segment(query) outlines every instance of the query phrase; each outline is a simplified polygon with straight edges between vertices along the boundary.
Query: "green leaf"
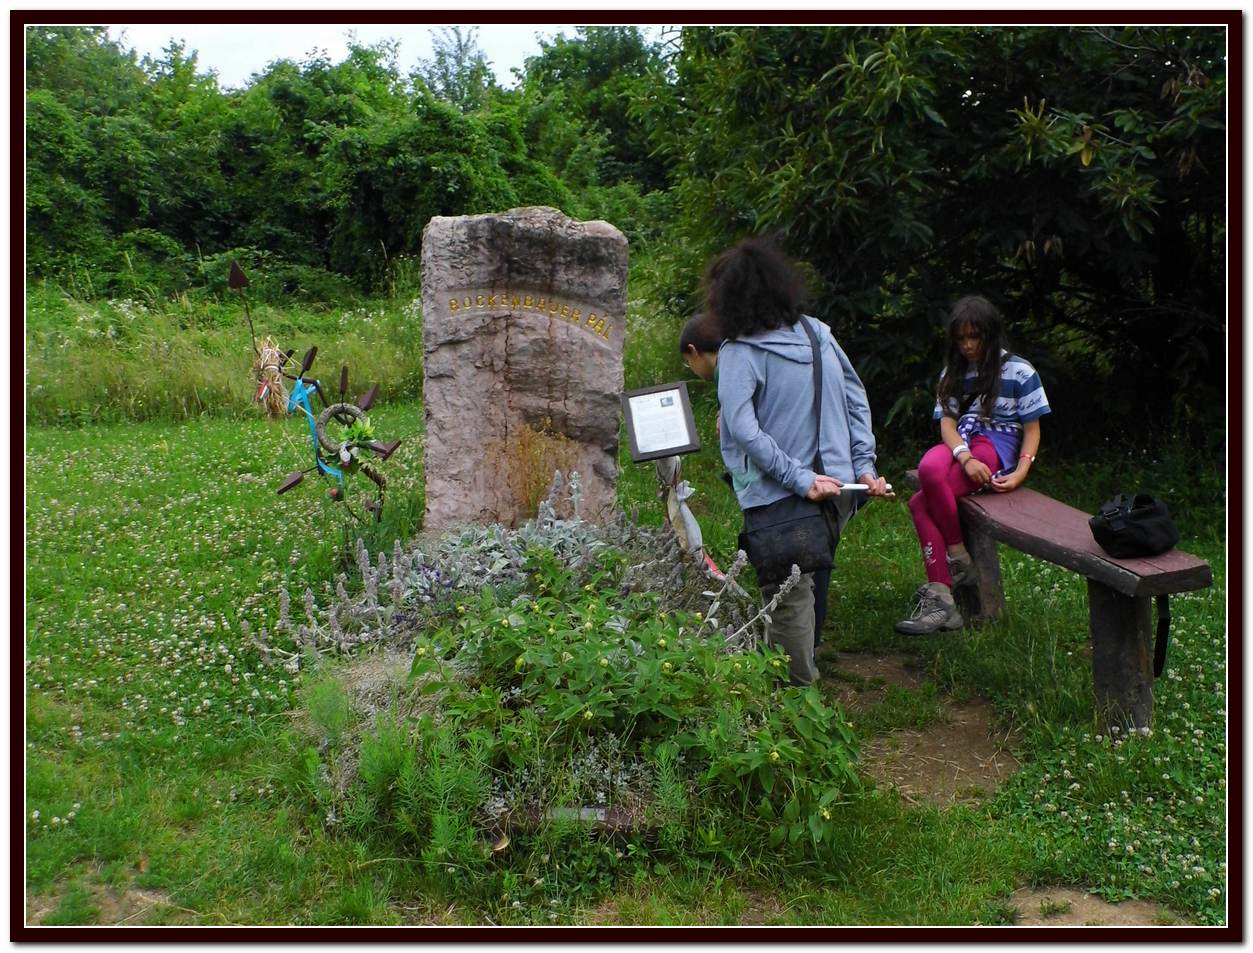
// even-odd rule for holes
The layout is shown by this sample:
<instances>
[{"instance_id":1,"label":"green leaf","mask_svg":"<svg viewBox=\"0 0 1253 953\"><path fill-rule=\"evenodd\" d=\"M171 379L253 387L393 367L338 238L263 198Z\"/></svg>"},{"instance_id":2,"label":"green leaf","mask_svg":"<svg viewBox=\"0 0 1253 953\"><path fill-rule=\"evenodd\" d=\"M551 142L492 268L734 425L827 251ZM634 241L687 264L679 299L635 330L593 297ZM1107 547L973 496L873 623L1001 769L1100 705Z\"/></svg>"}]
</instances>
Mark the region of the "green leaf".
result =
<instances>
[{"instance_id":1,"label":"green leaf","mask_svg":"<svg viewBox=\"0 0 1253 953\"><path fill-rule=\"evenodd\" d=\"M824 831L823 824L820 817L817 813L809 814L808 823L809 830L814 844L818 844L822 839Z\"/></svg>"},{"instance_id":2,"label":"green leaf","mask_svg":"<svg viewBox=\"0 0 1253 953\"><path fill-rule=\"evenodd\" d=\"M773 770L770 766L763 764L758 769L758 776L759 782L764 790L768 793L773 792L775 781L775 774Z\"/></svg>"},{"instance_id":3,"label":"green leaf","mask_svg":"<svg viewBox=\"0 0 1253 953\"><path fill-rule=\"evenodd\" d=\"M789 822L794 822L798 819L800 812L800 805L794 795L786 804L784 808L783 815L784 819Z\"/></svg>"}]
</instances>

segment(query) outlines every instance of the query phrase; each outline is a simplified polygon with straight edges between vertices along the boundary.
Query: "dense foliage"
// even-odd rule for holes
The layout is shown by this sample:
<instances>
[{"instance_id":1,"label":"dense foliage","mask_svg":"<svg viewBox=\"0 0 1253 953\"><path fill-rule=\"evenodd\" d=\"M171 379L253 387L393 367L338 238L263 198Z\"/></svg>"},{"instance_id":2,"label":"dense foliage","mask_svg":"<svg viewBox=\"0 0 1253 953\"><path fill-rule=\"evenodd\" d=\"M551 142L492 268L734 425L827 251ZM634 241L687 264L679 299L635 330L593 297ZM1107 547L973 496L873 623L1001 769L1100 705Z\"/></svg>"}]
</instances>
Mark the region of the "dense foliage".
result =
<instances>
[{"instance_id":1,"label":"dense foliage","mask_svg":"<svg viewBox=\"0 0 1253 953\"><path fill-rule=\"evenodd\" d=\"M1003 304L1020 347L1036 359L1065 413L1089 435L1094 402L1108 421L1146 415L1153 423L1217 423L1222 414L1224 309L1225 33L1217 27L857 27L829 29L784 27L751 29L687 28L676 63L677 82L636 107L662 150L675 161L688 268L738 234L771 231L814 269L817 308L834 326L871 387L873 405L926 421L941 352L937 328L948 303L962 293L981 292Z\"/></svg>"},{"instance_id":2,"label":"dense foliage","mask_svg":"<svg viewBox=\"0 0 1253 953\"><path fill-rule=\"evenodd\" d=\"M1225 385L1225 31L1220 27L858 27L688 27L654 45L634 27L587 27L542 43L509 90L497 86L471 31L443 30L432 58L404 75L393 43L352 47L344 62L276 60L241 90L224 91L178 45L141 62L94 27L30 27L26 33L28 268L33 277L54 279L78 297L158 297L190 288L219 292L226 261L238 256L271 293L336 303L357 292L387 292L412 274L429 217L545 203L580 218L606 217L663 265L662 307L675 327L696 304L697 276L706 258L746 233L772 233L811 271L814 311L832 323L868 384L877 421L899 432L928 430L932 385L940 360L939 324L948 303L960 293L980 291L1005 306L1016 346L1041 368L1055 409L1048 441L1079 443L1127 432L1184 433L1220 453Z\"/></svg>"},{"instance_id":3,"label":"dense foliage","mask_svg":"<svg viewBox=\"0 0 1253 953\"><path fill-rule=\"evenodd\" d=\"M633 157L622 149L612 152L618 165L598 166L602 144L576 178L577 195L548 164L557 139L603 143L596 113L556 106L543 92L504 91L484 81L483 61L469 37L455 32L413 77L400 74L394 44L354 45L340 64L318 55L302 62L276 60L242 90L224 92L177 46L141 63L94 27L37 27L26 31L28 262L33 277L52 277L86 295L166 294L220 280L217 258L229 253L262 270L287 276L275 291L338 302L346 291L334 276L346 276L358 291L386 291L397 270L419 253L423 228L432 216L489 212L525 205L551 205L577 217L615 217L639 205L640 189L618 173ZM638 30L624 28L639 45Z\"/></svg>"}]
</instances>

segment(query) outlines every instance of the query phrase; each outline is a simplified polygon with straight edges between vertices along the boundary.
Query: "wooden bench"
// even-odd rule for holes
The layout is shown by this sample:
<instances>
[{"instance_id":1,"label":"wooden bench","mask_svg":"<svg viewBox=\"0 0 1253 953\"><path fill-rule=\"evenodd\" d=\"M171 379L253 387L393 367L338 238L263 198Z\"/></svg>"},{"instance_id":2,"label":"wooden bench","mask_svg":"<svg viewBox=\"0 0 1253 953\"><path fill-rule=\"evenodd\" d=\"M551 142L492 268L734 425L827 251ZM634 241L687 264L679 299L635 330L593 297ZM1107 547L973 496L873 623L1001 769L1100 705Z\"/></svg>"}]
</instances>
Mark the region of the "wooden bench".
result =
<instances>
[{"instance_id":1,"label":"wooden bench","mask_svg":"<svg viewBox=\"0 0 1253 953\"><path fill-rule=\"evenodd\" d=\"M1007 493L983 492L961 499L958 508L965 542L978 570L978 584L954 591L961 613L971 623L997 620L1006 609L997 548L998 542L1064 567L1087 578L1090 634L1096 711L1104 725L1147 727L1152 723L1154 631L1152 620L1152 597L1201 589L1213 584L1209 563L1177 549L1150 558L1116 559L1105 554L1094 541L1088 522L1090 515L1026 487ZM916 470L908 474L916 487Z\"/></svg>"}]
</instances>

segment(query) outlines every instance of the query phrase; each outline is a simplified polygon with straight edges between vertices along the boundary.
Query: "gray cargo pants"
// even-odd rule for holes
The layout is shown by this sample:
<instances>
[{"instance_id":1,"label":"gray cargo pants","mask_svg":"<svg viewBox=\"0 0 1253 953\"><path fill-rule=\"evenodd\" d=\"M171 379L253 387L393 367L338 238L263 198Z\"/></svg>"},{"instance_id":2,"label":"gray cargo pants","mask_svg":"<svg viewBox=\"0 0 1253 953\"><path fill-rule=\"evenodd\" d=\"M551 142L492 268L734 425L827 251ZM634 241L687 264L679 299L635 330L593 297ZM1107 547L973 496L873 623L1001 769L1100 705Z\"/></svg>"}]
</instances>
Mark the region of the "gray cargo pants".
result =
<instances>
[{"instance_id":1,"label":"gray cargo pants","mask_svg":"<svg viewBox=\"0 0 1253 953\"><path fill-rule=\"evenodd\" d=\"M812 573L804 573L771 614L772 620L766 629L767 644L781 648L790 658L789 668L792 684L805 685L817 680L818 674L814 659L815 623L815 604ZM778 585L762 586L762 597L767 604L779 589Z\"/></svg>"}]
</instances>

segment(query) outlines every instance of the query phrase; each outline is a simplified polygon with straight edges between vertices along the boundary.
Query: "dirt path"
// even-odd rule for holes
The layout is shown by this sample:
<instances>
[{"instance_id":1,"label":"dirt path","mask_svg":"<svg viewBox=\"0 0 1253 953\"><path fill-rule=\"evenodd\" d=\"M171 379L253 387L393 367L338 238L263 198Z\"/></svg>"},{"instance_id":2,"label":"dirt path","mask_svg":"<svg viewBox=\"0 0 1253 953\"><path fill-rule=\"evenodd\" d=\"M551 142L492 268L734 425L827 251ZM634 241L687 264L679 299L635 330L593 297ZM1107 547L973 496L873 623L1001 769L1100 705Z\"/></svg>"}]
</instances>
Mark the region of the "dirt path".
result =
<instances>
[{"instance_id":1,"label":"dirt path","mask_svg":"<svg viewBox=\"0 0 1253 953\"><path fill-rule=\"evenodd\" d=\"M865 739L860 760L863 770L879 784L896 789L906 801L945 804L983 800L1021 767L1009 750L1014 738L994 728L992 705L979 699L960 704L941 698L939 718L923 727L898 729ZM836 654L826 656L827 672L835 674L835 695L849 710L864 712L884 700L889 684L918 690L925 682L914 657L903 654Z\"/></svg>"},{"instance_id":2,"label":"dirt path","mask_svg":"<svg viewBox=\"0 0 1253 953\"><path fill-rule=\"evenodd\" d=\"M960 704L940 697L938 718L923 727L899 729L865 738L860 759L861 769L879 785L895 789L906 801L934 803L943 806L981 801L992 795L998 787L1021 767L1009 749L1015 740L1011 734L995 728L992 705L980 699ZM1088 892L1071 887L1032 887L1019 888L1007 901L1017 926L1167 925L1180 922L1164 906L1137 900L1111 904ZM884 701L891 685L921 691L926 681L915 657L901 653L873 654L828 652L822 661L837 698L852 712L866 712Z\"/></svg>"},{"instance_id":3,"label":"dirt path","mask_svg":"<svg viewBox=\"0 0 1253 953\"><path fill-rule=\"evenodd\" d=\"M1180 924L1178 918L1159 905L1139 900L1130 900L1113 904L1084 891L1067 887L1027 887L1014 892L1007 904L1016 912L1015 925L1022 926L1154 926Z\"/></svg>"}]
</instances>

